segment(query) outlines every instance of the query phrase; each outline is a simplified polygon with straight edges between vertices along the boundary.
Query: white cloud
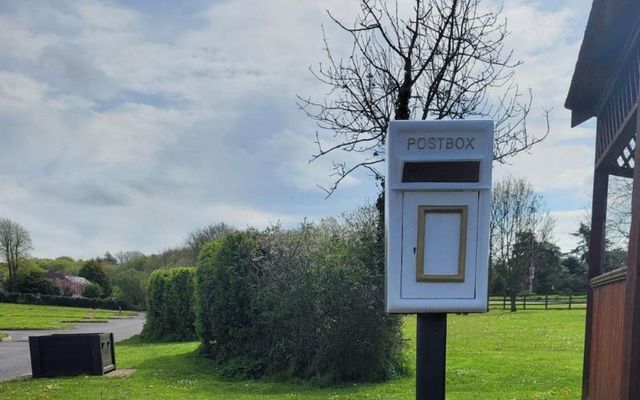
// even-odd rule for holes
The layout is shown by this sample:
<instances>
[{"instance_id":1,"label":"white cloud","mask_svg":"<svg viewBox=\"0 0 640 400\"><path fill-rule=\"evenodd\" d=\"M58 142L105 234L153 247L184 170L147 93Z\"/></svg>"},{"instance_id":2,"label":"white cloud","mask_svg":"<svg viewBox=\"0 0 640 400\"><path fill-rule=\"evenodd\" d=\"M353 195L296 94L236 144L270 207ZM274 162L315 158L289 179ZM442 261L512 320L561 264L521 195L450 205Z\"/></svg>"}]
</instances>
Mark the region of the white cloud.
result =
<instances>
[{"instance_id":1,"label":"white cloud","mask_svg":"<svg viewBox=\"0 0 640 400\"><path fill-rule=\"evenodd\" d=\"M578 244L578 239L571 234L575 233L578 230L580 222L584 221L588 218L589 212L584 209L575 209L577 210L557 211L551 212L551 216L555 219L555 224L554 235L556 239L556 244L560 247L563 252L568 252L575 248Z\"/></svg>"},{"instance_id":2,"label":"white cloud","mask_svg":"<svg viewBox=\"0 0 640 400\"><path fill-rule=\"evenodd\" d=\"M333 163L337 159L327 156L312 160L312 155L318 153L318 147L313 138L308 132L298 133L291 130L286 130L271 137L268 143L269 153L283 156L279 163L276 171L284 185L291 186L303 191L318 192L318 186L329 189L339 177L329 175L327 171L332 171ZM354 185L360 182L354 173L346 177L340 182L340 187ZM352 153L342 153L342 161L353 163L357 162L358 156Z\"/></svg>"},{"instance_id":3,"label":"white cloud","mask_svg":"<svg viewBox=\"0 0 640 400\"><path fill-rule=\"evenodd\" d=\"M592 181L593 149L588 146L578 143L571 143L555 144L550 142L539 145L529 154L520 154L512 164L494 166L495 179L498 180L509 174L517 177L526 178L538 191L563 190L574 193L578 192L582 194L589 190Z\"/></svg>"},{"instance_id":4,"label":"white cloud","mask_svg":"<svg viewBox=\"0 0 640 400\"><path fill-rule=\"evenodd\" d=\"M93 155L93 162L122 164L123 163L135 163L146 160L153 156L157 150L165 146L179 136L184 128L181 124L179 112L174 110L161 110L151 106L130 103L126 103L117 109L107 112L94 114L82 131L79 136L80 152Z\"/></svg>"},{"instance_id":5,"label":"white cloud","mask_svg":"<svg viewBox=\"0 0 640 400\"><path fill-rule=\"evenodd\" d=\"M94 256L108 250L137 248L147 253L180 243L189 231L210 222L224 221L239 226L263 226L271 222L295 223L305 216L335 214L376 196L369 176L357 175L345 181L341 189L327 201L316 185L332 183L330 158L307 164L315 150L313 124L295 107L295 94L321 96L324 90L306 69L322 59L321 23L325 23L329 39L339 54L349 50L349 41L326 18L325 8L344 21L351 21L358 10L358 1L228 0L215 3L191 18L198 22L167 35L157 33L166 28L141 12L109 2L69 2L31 7L16 3L0 20L0 136L13 150L0 160L3 182L0 191L0 214L20 221L32 231L37 255ZM513 165L496 169L497 177L506 172L528 177L540 190L583 192L588 185L593 150L581 142L591 134L589 129L569 130L567 113L561 109L579 43L575 30L575 16L585 14L568 5L551 10L539 2L516 0L504 3L518 57L525 61L517 77L522 87L535 87L534 114L541 114L543 108L554 107L551 135L545 144L513 160ZM531 129L544 129L544 120L532 118ZM566 242L566 233L560 228L556 236ZM344 160L353 161L356 155L344 154Z\"/></svg>"},{"instance_id":6,"label":"white cloud","mask_svg":"<svg viewBox=\"0 0 640 400\"><path fill-rule=\"evenodd\" d=\"M567 27L574 13L570 8L564 8L553 11L544 8L541 3L510 0L509 4L505 4L503 15L508 20L508 25L512 33L508 38L508 43L521 54L531 54L542 51L549 50L554 51L557 47L559 41L562 41L567 32Z\"/></svg>"},{"instance_id":7,"label":"white cloud","mask_svg":"<svg viewBox=\"0 0 640 400\"><path fill-rule=\"evenodd\" d=\"M220 219L223 215L225 221L234 226L242 228L250 226L261 228L267 227L272 224L282 223L286 225L290 225L304 220L302 216L282 214L271 213L248 207L238 205L226 204L215 204L205 208L203 216L207 217L211 220Z\"/></svg>"},{"instance_id":8,"label":"white cloud","mask_svg":"<svg viewBox=\"0 0 640 400\"><path fill-rule=\"evenodd\" d=\"M20 112L31 111L34 104L43 100L44 90L43 84L31 78L18 73L14 73L0 70L0 108L6 111L13 111Z\"/></svg>"},{"instance_id":9,"label":"white cloud","mask_svg":"<svg viewBox=\"0 0 640 400\"><path fill-rule=\"evenodd\" d=\"M44 47L48 45L55 39L49 35L31 31L21 23L10 18L0 15L0 53L13 59L35 61ZM19 46L16 45L19 42Z\"/></svg>"},{"instance_id":10,"label":"white cloud","mask_svg":"<svg viewBox=\"0 0 640 400\"><path fill-rule=\"evenodd\" d=\"M108 31L119 31L131 29L139 23L139 18L135 12L126 9L122 7L113 6L103 2L91 2L85 1L76 3L76 9L84 25L92 29Z\"/></svg>"}]
</instances>

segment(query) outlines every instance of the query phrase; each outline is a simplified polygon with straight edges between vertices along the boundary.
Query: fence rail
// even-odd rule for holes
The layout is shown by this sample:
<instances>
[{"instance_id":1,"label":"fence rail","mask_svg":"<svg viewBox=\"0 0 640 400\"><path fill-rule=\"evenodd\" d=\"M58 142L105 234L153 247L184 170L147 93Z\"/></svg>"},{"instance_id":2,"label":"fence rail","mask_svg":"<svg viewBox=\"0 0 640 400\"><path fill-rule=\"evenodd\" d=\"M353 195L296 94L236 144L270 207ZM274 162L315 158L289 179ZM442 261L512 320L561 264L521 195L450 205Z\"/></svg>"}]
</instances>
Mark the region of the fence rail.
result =
<instances>
[{"instance_id":1,"label":"fence rail","mask_svg":"<svg viewBox=\"0 0 640 400\"><path fill-rule=\"evenodd\" d=\"M587 296L583 294L579 295L521 295L516 297L516 305L517 309L528 310L538 310L585 309L587 302ZM491 296L489 302L489 309L500 309L505 310L510 309L511 303L509 296Z\"/></svg>"}]
</instances>

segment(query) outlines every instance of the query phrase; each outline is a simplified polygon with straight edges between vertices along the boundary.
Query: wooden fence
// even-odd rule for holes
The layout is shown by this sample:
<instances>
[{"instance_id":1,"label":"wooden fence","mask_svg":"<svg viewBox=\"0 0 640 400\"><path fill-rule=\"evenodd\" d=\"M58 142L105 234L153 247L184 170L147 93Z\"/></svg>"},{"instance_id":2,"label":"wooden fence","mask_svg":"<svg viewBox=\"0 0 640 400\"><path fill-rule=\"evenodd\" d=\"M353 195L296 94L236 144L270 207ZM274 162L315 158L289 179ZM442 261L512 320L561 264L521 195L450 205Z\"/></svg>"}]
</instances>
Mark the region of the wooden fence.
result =
<instances>
[{"instance_id":1,"label":"wooden fence","mask_svg":"<svg viewBox=\"0 0 640 400\"><path fill-rule=\"evenodd\" d=\"M541 310L582 309L586 309L587 299L586 293L578 295L520 295L516 297L516 306L518 310ZM495 310L499 309L506 310L510 310L510 298L507 296L491 296L489 302L489 308Z\"/></svg>"}]
</instances>

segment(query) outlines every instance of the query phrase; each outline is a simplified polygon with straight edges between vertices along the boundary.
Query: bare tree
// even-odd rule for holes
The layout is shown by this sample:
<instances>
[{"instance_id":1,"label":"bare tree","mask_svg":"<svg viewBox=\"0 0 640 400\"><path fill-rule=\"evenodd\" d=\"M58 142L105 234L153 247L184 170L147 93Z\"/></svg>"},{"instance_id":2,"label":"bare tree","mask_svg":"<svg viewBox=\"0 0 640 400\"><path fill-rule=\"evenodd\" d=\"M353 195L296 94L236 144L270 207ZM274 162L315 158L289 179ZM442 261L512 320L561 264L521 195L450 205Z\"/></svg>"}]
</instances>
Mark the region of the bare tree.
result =
<instances>
[{"instance_id":1,"label":"bare tree","mask_svg":"<svg viewBox=\"0 0 640 400\"><path fill-rule=\"evenodd\" d=\"M523 290L534 275L535 267L532 262L535 258L535 246L539 243L547 242L550 238L554 223L549 213L545 211L545 205L541 195L535 193L532 187L526 180L509 177L495 185L492 196L490 231L492 272L495 278L500 280L511 300L511 312L516 310L515 300L518 293Z\"/></svg>"},{"instance_id":2,"label":"bare tree","mask_svg":"<svg viewBox=\"0 0 640 400\"><path fill-rule=\"evenodd\" d=\"M120 251L115 255L115 259L116 259L118 264L124 264L136 258L145 256L144 253L143 253L139 251L136 250L132 251Z\"/></svg>"},{"instance_id":3,"label":"bare tree","mask_svg":"<svg viewBox=\"0 0 640 400\"><path fill-rule=\"evenodd\" d=\"M199 252L204 245L209 242L217 239L226 233L234 231L234 228L224 223L216 223L197 230L190 233L185 244L187 248L191 263L194 264L197 260Z\"/></svg>"},{"instance_id":4,"label":"bare tree","mask_svg":"<svg viewBox=\"0 0 640 400\"><path fill-rule=\"evenodd\" d=\"M631 206L631 202L633 186L633 180L626 178L612 177L609 187L609 202L607 216L607 233L608 237L614 244L624 247L628 242L630 231L631 216L632 212Z\"/></svg>"},{"instance_id":5,"label":"bare tree","mask_svg":"<svg viewBox=\"0 0 640 400\"><path fill-rule=\"evenodd\" d=\"M17 276L18 266L20 261L28 257L28 251L32 249L32 244L30 236L27 230L20 224L5 218L0 218L0 254L5 258L9 271L9 278L12 282Z\"/></svg>"},{"instance_id":6,"label":"bare tree","mask_svg":"<svg viewBox=\"0 0 640 400\"><path fill-rule=\"evenodd\" d=\"M346 176L364 167L380 180L383 174L376 167L384 162L384 145L388 122L392 119L437 119L492 118L495 122L494 159L501 162L520 152L528 150L545 138L548 132L548 111L547 115L547 132L537 138L528 131L526 123L532 101L531 90L522 93L513 80L514 71L520 64L504 46L508 33L506 21L500 17L500 12L485 11L480 5L480 0L405 0L402 5L412 3L412 12L404 17L403 12L411 7L401 7L397 1L361 0L359 16L352 25L345 24L329 13L330 20L351 37L352 47L348 58L339 58L331 48L326 33L324 37L326 62L311 70L314 76L328 87L329 94L321 101L298 97L298 104L328 137L316 132L317 152L311 160L339 151L362 153L363 157L354 163L334 162L335 183L324 189L329 196Z\"/></svg>"}]
</instances>

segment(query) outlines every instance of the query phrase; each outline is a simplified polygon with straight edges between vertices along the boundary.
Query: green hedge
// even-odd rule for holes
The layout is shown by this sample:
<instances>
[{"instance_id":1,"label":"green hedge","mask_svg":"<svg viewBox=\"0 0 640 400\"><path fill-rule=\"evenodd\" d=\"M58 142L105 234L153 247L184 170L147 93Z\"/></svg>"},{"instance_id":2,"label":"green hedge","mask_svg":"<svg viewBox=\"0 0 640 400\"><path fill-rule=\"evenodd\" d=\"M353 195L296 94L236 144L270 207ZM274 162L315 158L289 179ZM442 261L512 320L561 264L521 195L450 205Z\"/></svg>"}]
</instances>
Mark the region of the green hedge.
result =
<instances>
[{"instance_id":1,"label":"green hedge","mask_svg":"<svg viewBox=\"0 0 640 400\"><path fill-rule=\"evenodd\" d=\"M12 280L10 280L5 283L6 287L10 292L21 293L28 293L46 295L57 296L61 294L57 285L42 272L38 271L29 271L31 272L20 274Z\"/></svg>"},{"instance_id":2,"label":"green hedge","mask_svg":"<svg viewBox=\"0 0 640 400\"><path fill-rule=\"evenodd\" d=\"M118 310L139 310L137 308L122 302L111 299L97 299L78 297L73 297L35 294L29 293L13 293L0 291L0 302L7 303L61 306L87 308L94 308Z\"/></svg>"},{"instance_id":3,"label":"green hedge","mask_svg":"<svg viewBox=\"0 0 640 400\"><path fill-rule=\"evenodd\" d=\"M147 298L147 314L142 336L148 340L188 341L196 339L195 326L194 296L195 290L195 269L183 267L178 268L157 270L152 273L149 279Z\"/></svg>"},{"instance_id":4,"label":"green hedge","mask_svg":"<svg viewBox=\"0 0 640 400\"><path fill-rule=\"evenodd\" d=\"M252 230L231 233L203 247L197 266L197 325L204 354L216 360L222 373L233 378L261 377L265 375L316 380L322 383L382 380L405 374L407 362L403 357L400 318L384 313L384 270L383 255L375 210L364 209L340 223L331 220L316 224L303 224L299 229L283 230L277 227L261 232Z\"/></svg>"},{"instance_id":5,"label":"green hedge","mask_svg":"<svg viewBox=\"0 0 640 400\"><path fill-rule=\"evenodd\" d=\"M234 375L258 376L263 372L264 366L260 365L262 348L258 336L265 335L260 330L260 324L251 303L256 287L255 265L252 260L257 251L258 235L256 231L247 231L228 234L221 239L205 245L199 256L197 274L197 330L203 344L203 351L206 355L228 364L237 364L239 371L234 371Z\"/></svg>"}]
</instances>

